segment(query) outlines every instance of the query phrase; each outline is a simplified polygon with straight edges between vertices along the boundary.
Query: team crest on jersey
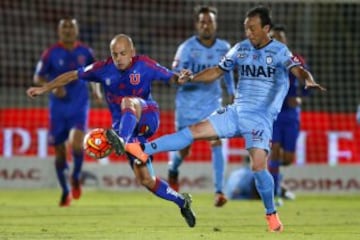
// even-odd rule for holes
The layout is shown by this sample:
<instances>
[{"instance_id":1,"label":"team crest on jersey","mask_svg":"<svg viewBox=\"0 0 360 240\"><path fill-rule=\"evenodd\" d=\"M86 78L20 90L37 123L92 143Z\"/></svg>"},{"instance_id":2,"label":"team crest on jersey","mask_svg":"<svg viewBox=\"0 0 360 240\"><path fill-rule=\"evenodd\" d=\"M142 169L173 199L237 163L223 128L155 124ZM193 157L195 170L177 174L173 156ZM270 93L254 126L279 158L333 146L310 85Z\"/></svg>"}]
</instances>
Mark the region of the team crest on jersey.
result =
<instances>
[{"instance_id":1,"label":"team crest on jersey","mask_svg":"<svg viewBox=\"0 0 360 240\"><path fill-rule=\"evenodd\" d=\"M192 51L191 55L192 57L192 58L196 59L200 58L201 54L201 52L199 51Z\"/></svg>"},{"instance_id":2,"label":"team crest on jersey","mask_svg":"<svg viewBox=\"0 0 360 240\"><path fill-rule=\"evenodd\" d=\"M106 78L105 81L105 83L108 87L111 83L111 79L110 78Z\"/></svg>"},{"instance_id":3,"label":"team crest on jersey","mask_svg":"<svg viewBox=\"0 0 360 240\"><path fill-rule=\"evenodd\" d=\"M130 81L131 84L134 85L138 85L140 83L140 79L141 75L138 73L133 73L129 75Z\"/></svg>"},{"instance_id":4,"label":"team crest on jersey","mask_svg":"<svg viewBox=\"0 0 360 240\"><path fill-rule=\"evenodd\" d=\"M266 62L268 65L272 63L273 62L273 58L271 56L267 56L266 58Z\"/></svg>"}]
</instances>

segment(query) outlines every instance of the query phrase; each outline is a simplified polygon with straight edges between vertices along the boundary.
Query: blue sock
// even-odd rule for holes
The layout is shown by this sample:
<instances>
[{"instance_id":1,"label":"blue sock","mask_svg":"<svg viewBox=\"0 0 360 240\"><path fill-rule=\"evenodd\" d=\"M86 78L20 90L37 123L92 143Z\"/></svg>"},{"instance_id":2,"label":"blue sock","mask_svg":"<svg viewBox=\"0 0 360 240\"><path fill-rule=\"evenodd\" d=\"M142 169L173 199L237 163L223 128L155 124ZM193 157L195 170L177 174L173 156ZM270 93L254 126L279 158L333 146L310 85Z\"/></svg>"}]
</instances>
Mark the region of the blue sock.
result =
<instances>
[{"instance_id":1,"label":"blue sock","mask_svg":"<svg viewBox=\"0 0 360 240\"><path fill-rule=\"evenodd\" d=\"M280 161L276 160L270 160L268 166L271 175L272 175L274 182L274 195L277 196L279 195L279 191L278 190L280 186L280 174L279 176Z\"/></svg>"},{"instance_id":2,"label":"blue sock","mask_svg":"<svg viewBox=\"0 0 360 240\"><path fill-rule=\"evenodd\" d=\"M145 148L144 147L144 152L149 155L153 155L154 153L172 151L177 151L182 149L186 147L192 143L194 139L193 138L192 134L189 128L184 128L182 130L172 134L166 135L148 143L144 144Z\"/></svg>"},{"instance_id":3,"label":"blue sock","mask_svg":"<svg viewBox=\"0 0 360 240\"><path fill-rule=\"evenodd\" d=\"M226 165L226 162L224 156L223 157L222 146L220 145L216 146L213 146L212 149L212 159L213 171L214 185L216 193L222 193L224 182L224 173Z\"/></svg>"},{"instance_id":4,"label":"blue sock","mask_svg":"<svg viewBox=\"0 0 360 240\"><path fill-rule=\"evenodd\" d=\"M58 181L62 190L65 194L69 192L69 186L67 182L66 172L68 169L68 165L65 159L61 160L57 159L55 161L56 174L57 174Z\"/></svg>"},{"instance_id":5,"label":"blue sock","mask_svg":"<svg viewBox=\"0 0 360 240\"><path fill-rule=\"evenodd\" d=\"M171 188L169 186L166 182L157 177L156 178L156 184L154 188L155 189L148 189L152 192L157 196L163 199L174 202L176 204L181 208L184 206L185 202L185 201L181 194L180 194Z\"/></svg>"},{"instance_id":6,"label":"blue sock","mask_svg":"<svg viewBox=\"0 0 360 240\"><path fill-rule=\"evenodd\" d=\"M270 214L275 212L276 210L274 203L274 182L272 177L268 170L261 170L263 171L254 172L255 182L256 187L258 192L260 195L266 210L266 214Z\"/></svg>"},{"instance_id":7,"label":"blue sock","mask_svg":"<svg viewBox=\"0 0 360 240\"><path fill-rule=\"evenodd\" d=\"M122 116L121 118L119 130L120 130L120 137L122 137L126 143L127 143L132 135L135 128L137 124L137 120L135 115L133 111L130 109L125 109L123 110L122 111Z\"/></svg>"},{"instance_id":8,"label":"blue sock","mask_svg":"<svg viewBox=\"0 0 360 240\"><path fill-rule=\"evenodd\" d=\"M80 179L80 176L83 162L83 158L84 156L82 151L74 151L72 152L73 158L73 162L74 166L73 171L72 178L78 180Z\"/></svg>"},{"instance_id":9,"label":"blue sock","mask_svg":"<svg viewBox=\"0 0 360 240\"><path fill-rule=\"evenodd\" d=\"M174 151L176 152L172 152L170 153L171 157L171 160L169 162L169 171L176 173L178 173L178 169L181 164L182 164L183 160L183 158L181 158L179 151Z\"/></svg>"}]
</instances>

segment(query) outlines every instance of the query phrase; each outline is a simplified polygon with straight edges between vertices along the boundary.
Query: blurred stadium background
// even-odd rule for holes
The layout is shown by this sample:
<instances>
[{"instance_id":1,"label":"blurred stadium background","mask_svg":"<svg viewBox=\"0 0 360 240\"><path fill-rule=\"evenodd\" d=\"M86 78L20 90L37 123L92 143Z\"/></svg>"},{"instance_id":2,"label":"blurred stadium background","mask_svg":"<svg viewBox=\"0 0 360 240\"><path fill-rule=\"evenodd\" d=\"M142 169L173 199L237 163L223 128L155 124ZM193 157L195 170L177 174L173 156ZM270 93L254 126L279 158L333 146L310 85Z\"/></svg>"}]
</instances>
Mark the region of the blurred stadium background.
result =
<instances>
[{"instance_id":1,"label":"blurred stadium background","mask_svg":"<svg viewBox=\"0 0 360 240\"><path fill-rule=\"evenodd\" d=\"M89 0L10 0L1 0L0 5L0 155L0 187L35 187L52 186L57 183L46 181L52 178L52 165L48 166L52 161L43 161L52 158L52 149L46 146L47 114L47 97L41 97L34 101L29 100L25 94L25 89L32 85L32 76L37 62L43 50L57 40L56 29L59 18L70 15L76 17L80 25L80 39L94 49L97 59L109 57L108 43L116 33L125 33L133 37L138 53L148 55L163 65L170 67L178 44L194 33L192 13L195 5L206 4L215 5L219 9L218 24L218 36L228 40L232 45L244 38L243 23L245 11L259 3L263 3L271 7L274 22L285 24L288 30L289 45L292 50L299 53L305 57L317 81L326 86L329 91L325 94L316 93L307 99L303 106L302 119L302 132L298 142L296 166L292 167L286 176L295 190L310 192L358 193L360 189L359 169L360 165L360 126L356 124L355 113L360 97L360 0L320 0L256 1L230 0L220 1L162 0L151 1L131 0L109 0L105 1ZM185 175L184 184L195 189L211 189L211 184L202 184L211 178L210 155L208 144L199 141L193 149L192 154L183 167ZM132 189L138 187L130 179L132 175L127 167L118 169L105 165L100 165L87 158L89 173L102 172L103 176L97 178L102 186L118 189ZM160 104L162 111L162 120L159 135L173 131L174 88L162 85L154 85L154 97ZM232 166L237 167L244 157L243 142L240 138L226 141L227 150L226 154ZM105 106L93 106L90 121L90 127L110 127L110 119ZM159 171L166 175L167 154L163 153L156 156ZM115 164L126 164L125 160L111 156L105 161ZM193 164L201 164L206 168L192 168Z\"/></svg>"}]
</instances>

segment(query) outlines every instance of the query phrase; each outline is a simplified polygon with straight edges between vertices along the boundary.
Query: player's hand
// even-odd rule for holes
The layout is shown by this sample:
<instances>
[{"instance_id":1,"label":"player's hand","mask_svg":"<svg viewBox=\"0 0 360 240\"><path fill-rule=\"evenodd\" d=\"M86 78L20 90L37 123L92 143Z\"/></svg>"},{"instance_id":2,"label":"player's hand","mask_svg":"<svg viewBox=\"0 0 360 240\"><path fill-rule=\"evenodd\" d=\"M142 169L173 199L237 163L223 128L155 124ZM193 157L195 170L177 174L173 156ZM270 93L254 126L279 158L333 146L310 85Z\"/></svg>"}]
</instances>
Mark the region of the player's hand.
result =
<instances>
[{"instance_id":1,"label":"player's hand","mask_svg":"<svg viewBox=\"0 0 360 240\"><path fill-rule=\"evenodd\" d=\"M27 94L30 98L34 98L38 96L43 94L46 91L41 87L32 87L28 88L26 92Z\"/></svg>"},{"instance_id":2,"label":"player's hand","mask_svg":"<svg viewBox=\"0 0 360 240\"><path fill-rule=\"evenodd\" d=\"M66 91L64 87L60 87L53 89L52 92L53 93L55 97L60 98L64 98L66 95Z\"/></svg>"},{"instance_id":3,"label":"player's hand","mask_svg":"<svg viewBox=\"0 0 360 240\"><path fill-rule=\"evenodd\" d=\"M182 69L184 70L181 70L179 75L178 82L180 85L185 83L191 81L193 76L191 70L186 69Z\"/></svg>"},{"instance_id":4,"label":"player's hand","mask_svg":"<svg viewBox=\"0 0 360 240\"><path fill-rule=\"evenodd\" d=\"M306 82L305 87L303 88L308 89L317 89L321 91L326 91L326 88L315 82Z\"/></svg>"}]
</instances>

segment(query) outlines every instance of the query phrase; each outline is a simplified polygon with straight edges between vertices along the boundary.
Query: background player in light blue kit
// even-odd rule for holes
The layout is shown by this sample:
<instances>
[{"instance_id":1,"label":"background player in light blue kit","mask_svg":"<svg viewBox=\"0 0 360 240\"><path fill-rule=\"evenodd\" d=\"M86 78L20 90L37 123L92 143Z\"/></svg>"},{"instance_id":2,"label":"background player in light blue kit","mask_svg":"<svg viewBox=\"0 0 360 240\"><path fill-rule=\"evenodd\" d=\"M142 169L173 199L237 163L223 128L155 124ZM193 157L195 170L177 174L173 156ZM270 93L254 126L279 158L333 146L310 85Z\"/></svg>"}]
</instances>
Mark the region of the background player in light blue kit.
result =
<instances>
[{"instance_id":1,"label":"background player in light blue kit","mask_svg":"<svg viewBox=\"0 0 360 240\"><path fill-rule=\"evenodd\" d=\"M71 198L79 199L81 195L81 188L80 177L83 161L82 142L87 125L87 121L89 105L88 87L86 82L79 80L73 84L63 87L55 88L49 96L50 122L49 143L55 147L55 165L58 181L62 189L62 193L59 206L69 206L71 202ZM59 21L58 28L58 33L59 41L44 51L38 64L34 76L34 82L38 85L43 85L49 81L53 81L56 77L65 72L76 69L79 67L88 65L94 61L93 52L89 47L77 40L79 32L78 25L76 19L68 18L64 18ZM71 176L72 194L70 194L70 187L68 186L66 172L68 168L66 157L66 143L67 139L72 148L73 161L74 165L73 172ZM102 98L100 89L97 85L92 84L93 90L97 99Z\"/></svg>"},{"instance_id":2,"label":"background player in light blue kit","mask_svg":"<svg viewBox=\"0 0 360 240\"><path fill-rule=\"evenodd\" d=\"M269 163L269 170L274 180L274 186L275 202L280 207L283 203L281 195L283 195L282 190L280 166L287 166L291 164L295 161L296 147L297 138L298 138L300 130L300 114L302 101L302 97L308 95L308 91L300 87L300 82L290 71L289 76L289 89L282 106L281 110L274 123L273 130L273 134L271 152L271 157ZM269 36L287 45L286 31L285 26L281 25L276 25L272 27ZM308 69L302 56L294 53L294 57L298 58L301 64L304 68ZM289 192L284 192L289 196L295 197Z\"/></svg>"},{"instance_id":3,"label":"background player in light blue kit","mask_svg":"<svg viewBox=\"0 0 360 240\"><path fill-rule=\"evenodd\" d=\"M173 69L178 72L184 69L190 69L194 74L209 67L216 66L221 59L230 48L230 44L226 41L216 37L217 21L217 8L206 6L196 6L194 13L194 18L197 34L184 41L178 48L173 63ZM178 131L204 119L221 107L222 99L221 78L211 83L187 83L178 87L175 102L176 109L175 116L175 124ZM226 199L223 193L224 177L224 173L227 161L224 157L222 150L221 139L211 140L211 146L215 193L215 206L220 207L226 203ZM178 191L179 187L178 177L179 171L178 169L184 158L188 156L190 151L190 145L181 150L171 153L171 159L169 162L169 174L168 178L170 186ZM234 96L234 86L233 73L229 72L224 75L228 95Z\"/></svg>"},{"instance_id":4,"label":"background player in light blue kit","mask_svg":"<svg viewBox=\"0 0 360 240\"><path fill-rule=\"evenodd\" d=\"M311 74L305 70L284 44L275 40L271 40L268 34L272 24L269 11L266 7L259 6L248 11L244 22L244 26L247 39L236 44L216 67L209 68L195 75L191 75L189 71L183 70L178 82L191 81L212 82L226 72L237 68L239 78L234 103L212 115L207 119L173 134L164 136L145 144L135 143L129 143L124 146L126 152L136 156L139 160L146 162L149 155L159 152L179 150L191 144L194 140L238 137L242 136L245 140L246 147L249 152L252 168L254 172L256 187L265 207L269 232L279 232L283 230L283 226L278 216L274 203L274 181L267 168L267 159L270 149L273 122L280 110L289 87L288 72L291 71L296 77L304 82L306 88L316 88L322 90L326 90L315 82ZM116 140L121 144L121 138Z\"/></svg>"},{"instance_id":5,"label":"background player in light blue kit","mask_svg":"<svg viewBox=\"0 0 360 240\"><path fill-rule=\"evenodd\" d=\"M98 61L91 65L73 71L67 72L61 75L52 82L39 87L35 87L27 89L27 94L31 97L35 97L58 87L77 83L76 79L80 78L89 81L99 82L103 87L108 105L112 118L112 125L113 129L109 129L106 134L108 138L114 145L116 152L119 153L119 148L116 148L116 143L111 140L119 136L126 142L138 142L145 143L157 130L159 126L159 108L157 103L153 99L151 95L151 86L153 81L157 80L168 83L177 81L178 75L146 56L135 55L135 49L131 38L124 34L119 34L113 38L110 44L111 57L103 61ZM151 163L152 157L149 157L149 161L145 164L129 155L128 158L131 166L137 179L141 184L158 197L175 203L179 208L189 227L194 227L196 223L196 219L191 207L191 195L186 193L180 194L168 186L167 182L155 176Z\"/></svg>"}]
</instances>

